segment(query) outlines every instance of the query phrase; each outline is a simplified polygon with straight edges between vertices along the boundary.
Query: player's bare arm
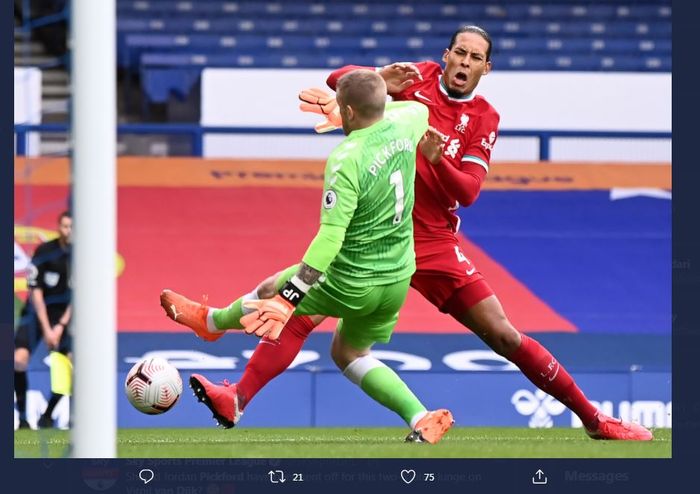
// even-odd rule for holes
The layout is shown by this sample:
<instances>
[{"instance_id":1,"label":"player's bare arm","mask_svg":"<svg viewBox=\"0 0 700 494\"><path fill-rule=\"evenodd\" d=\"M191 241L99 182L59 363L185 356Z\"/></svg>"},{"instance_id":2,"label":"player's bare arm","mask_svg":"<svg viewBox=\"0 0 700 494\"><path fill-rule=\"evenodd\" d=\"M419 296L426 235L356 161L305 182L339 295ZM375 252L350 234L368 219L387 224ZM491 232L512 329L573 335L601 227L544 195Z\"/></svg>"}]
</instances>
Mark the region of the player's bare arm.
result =
<instances>
[{"instance_id":1,"label":"player's bare arm","mask_svg":"<svg viewBox=\"0 0 700 494\"><path fill-rule=\"evenodd\" d=\"M274 296L276 292L276 288L275 288L278 277L282 274L282 271L279 271L274 274L268 277L256 286L255 293L258 299L270 298Z\"/></svg>"},{"instance_id":2,"label":"player's bare arm","mask_svg":"<svg viewBox=\"0 0 700 494\"><path fill-rule=\"evenodd\" d=\"M322 272L315 269L302 262L300 266L299 271L297 275L299 279L303 282L308 285L312 285L319 279L322 274Z\"/></svg>"},{"instance_id":3,"label":"player's bare arm","mask_svg":"<svg viewBox=\"0 0 700 494\"><path fill-rule=\"evenodd\" d=\"M446 137L436 129L432 127L429 127L419 144L419 149L428 161L435 165L439 164L441 159L445 144Z\"/></svg>"},{"instance_id":4,"label":"player's bare arm","mask_svg":"<svg viewBox=\"0 0 700 494\"><path fill-rule=\"evenodd\" d=\"M281 270L273 275L269 276L258 285L255 290L259 299L272 298L277 292L275 287L278 279L282 272ZM319 279L322 274L322 272L313 268L304 262L301 262L297 276L304 284L311 286Z\"/></svg>"},{"instance_id":5,"label":"player's bare arm","mask_svg":"<svg viewBox=\"0 0 700 494\"><path fill-rule=\"evenodd\" d=\"M422 76L416 65L410 62L397 62L386 66L378 71L379 75L383 78L387 86L388 93L399 93L415 83L415 80L422 80Z\"/></svg>"},{"instance_id":6,"label":"player's bare arm","mask_svg":"<svg viewBox=\"0 0 700 494\"><path fill-rule=\"evenodd\" d=\"M32 303L36 312L37 318L41 326L43 337L48 348L53 350L58 344L59 336L50 324L43 295L43 290L40 288L33 288L30 293L32 299Z\"/></svg>"},{"instance_id":7,"label":"player's bare arm","mask_svg":"<svg viewBox=\"0 0 700 494\"><path fill-rule=\"evenodd\" d=\"M71 319L72 311L72 306L69 304L57 323L53 328L56 335L57 341L61 341L60 340L65 330Z\"/></svg>"}]
</instances>

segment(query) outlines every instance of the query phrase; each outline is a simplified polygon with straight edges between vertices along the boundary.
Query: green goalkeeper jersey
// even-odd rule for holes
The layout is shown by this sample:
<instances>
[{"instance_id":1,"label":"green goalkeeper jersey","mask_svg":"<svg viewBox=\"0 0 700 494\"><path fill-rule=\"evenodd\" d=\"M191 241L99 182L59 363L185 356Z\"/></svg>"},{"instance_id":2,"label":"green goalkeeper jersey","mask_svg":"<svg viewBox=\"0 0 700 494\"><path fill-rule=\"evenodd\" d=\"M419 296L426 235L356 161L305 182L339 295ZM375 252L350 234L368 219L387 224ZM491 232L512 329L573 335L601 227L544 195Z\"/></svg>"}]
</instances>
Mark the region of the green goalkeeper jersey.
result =
<instances>
[{"instance_id":1,"label":"green goalkeeper jersey","mask_svg":"<svg viewBox=\"0 0 700 494\"><path fill-rule=\"evenodd\" d=\"M358 287L384 285L408 278L415 272L412 213L414 202L414 186L417 145L428 127L428 108L420 103L408 101L387 103L384 119L366 128L353 131L330 155L326 164L320 224L345 228L345 236L340 250L325 273L336 284Z\"/></svg>"}]
</instances>

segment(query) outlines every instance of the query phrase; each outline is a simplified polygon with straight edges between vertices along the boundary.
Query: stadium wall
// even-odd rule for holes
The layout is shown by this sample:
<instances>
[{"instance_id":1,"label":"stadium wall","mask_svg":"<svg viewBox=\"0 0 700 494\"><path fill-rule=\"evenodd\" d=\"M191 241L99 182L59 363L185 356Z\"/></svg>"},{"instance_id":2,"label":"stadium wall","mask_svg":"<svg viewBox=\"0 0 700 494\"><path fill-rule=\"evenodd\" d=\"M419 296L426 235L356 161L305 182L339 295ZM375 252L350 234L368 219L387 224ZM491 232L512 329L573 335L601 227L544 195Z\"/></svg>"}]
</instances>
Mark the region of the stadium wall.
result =
<instances>
[{"instance_id":1,"label":"stadium wall","mask_svg":"<svg viewBox=\"0 0 700 494\"><path fill-rule=\"evenodd\" d=\"M492 170L477 203L461 212L460 244L493 285L515 326L524 331L649 332L671 335L670 258L671 168L668 164L640 165L499 162ZM195 294L208 293L212 304L229 304L231 294L247 293L263 274L299 261L318 228L319 199L323 182L322 160L228 160L185 158L119 157L118 164L119 197L118 228L119 293L118 326L121 331L177 331L153 304L153 295L166 285ZM25 298L26 282L21 253L30 256L41 236L55 232L55 218L67 205L70 166L68 158L15 159L15 235L16 249L15 290L20 300ZM463 327L411 291L396 331L429 331L463 333ZM237 224L254 213L265 227L250 229ZM270 230L286 240L283 248L265 237ZM192 259L173 268L172 259ZM577 279L597 281L594 289ZM188 235L181 235L182 222L188 224ZM236 272L235 277L220 276L221 272ZM333 323L320 328L333 330Z\"/></svg>"},{"instance_id":2,"label":"stadium wall","mask_svg":"<svg viewBox=\"0 0 700 494\"><path fill-rule=\"evenodd\" d=\"M14 67L14 124L37 124L41 122L42 106L42 78L41 69L34 67ZM27 156L36 156L39 152L39 142L40 138L38 134L29 134L26 152Z\"/></svg>"},{"instance_id":3,"label":"stadium wall","mask_svg":"<svg viewBox=\"0 0 700 494\"><path fill-rule=\"evenodd\" d=\"M375 355L396 370L429 408L446 407L452 410L459 426L508 426L538 428L561 427L581 427L580 421L563 405L536 388L511 364L485 347L475 336L455 335L402 335L393 336L390 350L377 348ZM670 340L659 335L636 335L633 340L613 335L573 335L551 334L537 337L560 357L589 398L609 414L636 421L650 427L672 427ZM356 427L402 426L397 416L374 403L336 369L329 356L330 334L313 334L289 370L274 380L260 392L247 408L241 427ZM134 409L121 391L128 370L138 359L157 356L165 358L179 368L185 385L191 372L202 372L212 381L237 381L256 344L256 339L240 334L229 335L216 345L208 345L187 334L148 334L119 334L118 377L118 424L120 428L161 427L207 427L212 425L211 413L191 397L189 389L185 389L179 403L165 415L146 416ZM28 396L28 420L33 424L45 407L50 382L45 349L41 347L30 367L31 390ZM63 400L53 415L59 427L68 426L69 402ZM594 348L605 349L594 354Z\"/></svg>"},{"instance_id":4,"label":"stadium wall","mask_svg":"<svg viewBox=\"0 0 700 494\"><path fill-rule=\"evenodd\" d=\"M487 98L501 114L501 129L517 130L528 129L598 131L671 131L671 73L504 72L498 73L497 69L483 79L477 92ZM204 69L202 76L201 124L213 126L276 127L308 128L318 121L317 116L300 112L297 103L298 91L307 87L325 87L328 70L285 70L282 77L277 69ZM204 157L286 158L324 158L343 137L334 135L319 139L314 136L275 135L262 136L248 135L207 135L204 141ZM671 139L609 139L553 138L551 160L643 162L671 162ZM493 160L538 161L538 139L529 137L502 137L494 151Z\"/></svg>"}]
</instances>

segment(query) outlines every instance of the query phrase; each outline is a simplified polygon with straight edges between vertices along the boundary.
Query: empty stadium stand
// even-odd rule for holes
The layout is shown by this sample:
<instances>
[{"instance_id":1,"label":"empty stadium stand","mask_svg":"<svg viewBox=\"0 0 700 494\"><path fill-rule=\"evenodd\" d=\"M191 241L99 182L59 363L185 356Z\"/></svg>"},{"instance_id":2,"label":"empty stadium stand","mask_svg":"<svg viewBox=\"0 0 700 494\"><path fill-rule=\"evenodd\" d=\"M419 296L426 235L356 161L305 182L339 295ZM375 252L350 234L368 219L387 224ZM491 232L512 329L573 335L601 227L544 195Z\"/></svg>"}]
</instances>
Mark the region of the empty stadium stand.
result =
<instances>
[{"instance_id":1,"label":"empty stadium stand","mask_svg":"<svg viewBox=\"0 0 700 494\"><path fill-rule=\"evenodd\" d=\"M500 70L641 71L671 71L671 6L669 0L623 2L607 0L576 2L561 0L553 4L530 1L462 3L385 0L377 3L356 1L302 2L128 0L118 0L118 53L120 66L133 76L139 75L146 95L151 102L164 102L170 94L186 97L204 67L249 67L330 68L347 64L382 65L395 60L422 60L439 58L450 35L462 24L478 24L493 36L493 64Z\"/></svg>"}]
</instances>

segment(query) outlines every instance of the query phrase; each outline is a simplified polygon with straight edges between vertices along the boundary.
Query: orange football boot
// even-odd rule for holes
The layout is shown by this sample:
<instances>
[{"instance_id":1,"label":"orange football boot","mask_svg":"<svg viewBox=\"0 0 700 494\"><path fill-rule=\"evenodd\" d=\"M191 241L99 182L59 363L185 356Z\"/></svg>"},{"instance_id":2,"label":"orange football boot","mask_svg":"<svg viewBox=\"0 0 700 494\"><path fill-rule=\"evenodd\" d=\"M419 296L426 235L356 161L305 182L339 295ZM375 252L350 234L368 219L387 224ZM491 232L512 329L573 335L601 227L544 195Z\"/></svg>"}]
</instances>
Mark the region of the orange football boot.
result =
<instances>
[{"instance_id":1,"label":"orange football boot","mask_svg":"<svg viewBox=\"0 0 700 494\"><path fill-rule=\"evenodd\" d=\"M421 419L417 423L414 429L406 438L405 442L427 442L431 444L435 444L440 441L443 436L451 427L454 423L453 417L450 411L445 409L440 409L435 411L430 411Z\"/></svg>"},{"instance_id":2,"label":"orange football boot","mask_svg":"<svg viewBox=\"0 0 700 494\"><path fill-rule=\"evenodd\" d=\"M215 341L225 334L225 331L210 332L207 326L207 319L208 307L202 303L195 302L169 289L164 289L160 295L160 303L169 318L178 323L186 326L190 328L195 332L197 336L206 341Z\"/></svg>"}]
</instances>

